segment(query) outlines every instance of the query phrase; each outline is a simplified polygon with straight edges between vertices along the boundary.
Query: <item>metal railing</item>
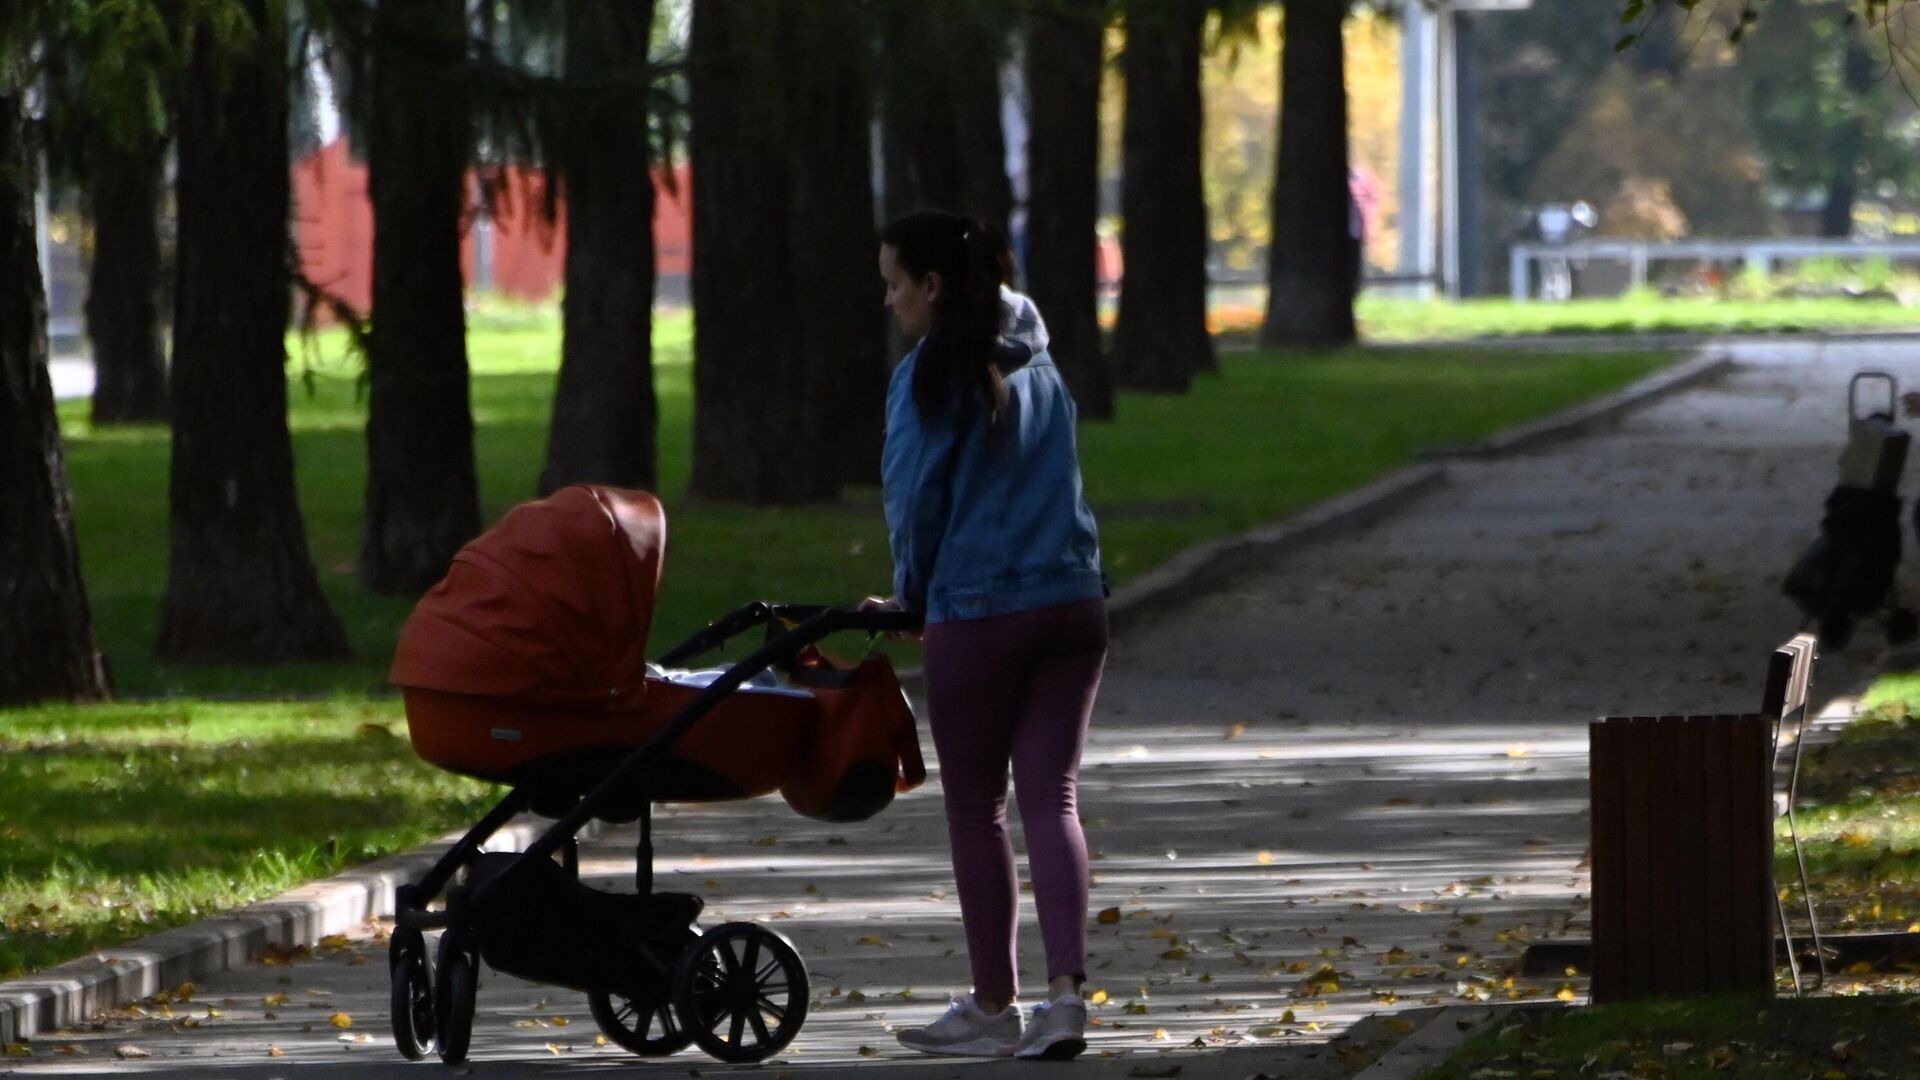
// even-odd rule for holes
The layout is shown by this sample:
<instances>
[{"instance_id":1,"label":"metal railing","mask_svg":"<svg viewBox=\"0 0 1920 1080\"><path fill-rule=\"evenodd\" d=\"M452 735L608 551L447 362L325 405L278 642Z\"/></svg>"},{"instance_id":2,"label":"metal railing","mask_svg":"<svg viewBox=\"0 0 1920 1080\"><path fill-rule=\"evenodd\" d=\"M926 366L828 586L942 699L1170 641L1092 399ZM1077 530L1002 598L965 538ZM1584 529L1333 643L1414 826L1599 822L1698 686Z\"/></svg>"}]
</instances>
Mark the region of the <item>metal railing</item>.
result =
<instances>
[{"instance_id":1,"label":"metal railing","mask_svg":"<svg viewBox=\"0 0 1920 1080\"><path fill-rule=\"evenodd\" d=\"M1516 302L1532 299L1532 266L1538 262L1543 268L1542 281L1551 276L1545 269L1579 262L1602 261L1622 262L1627 264L1631 289L1646 286L1651 264L1664 261L1711 262L1733 262L1770 271L1776 262L1795 262L1818 258L1861 259L1879 257L1920 261L1920 240L1860 241L1814 238L1774 237L1766 238L1659 242L1597 239L1556 244L1525 242L1512 245L1509 263L1511 296Z\"/></svg>"}]
</instances>

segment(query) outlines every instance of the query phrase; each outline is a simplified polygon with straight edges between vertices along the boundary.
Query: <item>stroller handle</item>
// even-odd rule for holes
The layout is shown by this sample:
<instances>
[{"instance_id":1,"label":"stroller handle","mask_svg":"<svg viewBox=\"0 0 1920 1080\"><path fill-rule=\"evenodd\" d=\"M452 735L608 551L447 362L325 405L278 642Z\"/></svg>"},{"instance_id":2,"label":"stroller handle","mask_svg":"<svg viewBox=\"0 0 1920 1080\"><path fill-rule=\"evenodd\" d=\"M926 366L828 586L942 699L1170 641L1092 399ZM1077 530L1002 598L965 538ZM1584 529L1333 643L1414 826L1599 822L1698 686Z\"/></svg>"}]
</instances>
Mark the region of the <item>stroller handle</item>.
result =
<instances>
[{"instance_id":1,"label":"stroller handle","mask_svg":"<svg viewBox=\"0 0 1920 1080\"><path fill-rule=\"evenodd\" d=\"M1887 420L1892 420L1897 416L1898 386L1896 378L1889 372L1878 370L1862 370L1855 373L1849 380L1848 393L1848 411L1850 420L1862 420L1871 418L1874 414L1870 413L1863 416L1859 411L1858 388L1863 381L1876 381L1885 383L1887 404L1884 415Z\"/></svg>"},{"instance_id":2,"label":"stroller handle","mask_svg":"<svg viewBox=\"0 0 1920 1080\"><path fill-rule=\"evenodd\" d=\"M864 631L871 634L915 631L921 628L922 618L918 613L893 610L854 608L805 604L779 604L757 601L745 605L713 622L659 657L657 662L666 667L680 666L705 653L719 649L734 637L760 626L767 626L770 633L779 626L806 622L831 613L836 629Z\"/></svg>"}]
</instances>

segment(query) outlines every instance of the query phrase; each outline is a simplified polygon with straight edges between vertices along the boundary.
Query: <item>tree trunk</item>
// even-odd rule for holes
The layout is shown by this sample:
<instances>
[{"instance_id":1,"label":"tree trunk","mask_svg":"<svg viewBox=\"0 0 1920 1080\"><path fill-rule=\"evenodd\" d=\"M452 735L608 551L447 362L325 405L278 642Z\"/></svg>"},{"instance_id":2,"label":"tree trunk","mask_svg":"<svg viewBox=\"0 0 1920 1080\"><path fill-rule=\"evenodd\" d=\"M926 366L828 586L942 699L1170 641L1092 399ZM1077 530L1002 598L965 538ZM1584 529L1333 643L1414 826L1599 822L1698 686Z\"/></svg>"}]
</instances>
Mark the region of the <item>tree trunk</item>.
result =
<instances>
[{"instance_id":1,"label":"tree trunk","mask_svg":"<svg viewBox=\"0 0 1920 1080\"><path fill-rule=\"evenodd\" d=\"M1353 342L1357 336L1353 310L1361 262L1349 184L1347 114L1342 28L1345 0L1286 0L1279 149L1271 206L1272 236L1269 258L1269 299L1261 341L1268 346L1332 347Z\"/></svg>"},{"instance_id":2,"label":"tree trunk","mask_svg":"<svg viewBox=\"0 0 1920 1080\"><path fill-rule=\"evenodd\" d=\"M1830 238L1846 238L1852 235L1854 204L1858 196L1860 160L1865 147L1866 107L1862 100L1873 88L1878 72L1857 22L1849 19L1845 24L1846 48L1843 60L1843 76L1852 106L1831 133L1829 158L1831 171L1822 215L1821 235ZM1841 11L1839 17L1847 17L1851 12Z\"/></svg>"},{"instance_id":3,"label":"tree trunk","mask_svg":"<svg viewBox=\"0 0 1920 1080\"><path fill-rule=\"evenodd\" d=\"M1193 374L1217 369L1206 321L1207 215L1202 184L1200 60L1206 5L1202 0L1157 0L1129 5L1125 65L1126 107L1123 134L1124 184L1122 195L1124 274L1112 360L1113 375L1120 386L1142 390L1184 392Z\"/></svg>"},{"instance_id":4,"label":"tree trunk","mask_svg":"<svg viewBox=\"0 0 1920 1080\"><path fill-rule=\"evenodd\" d=\"M1099 102L1106 6L1104 0L1072 0L1036 10L1030 19L1027 46L1027 78L1031 102L1028 165L1027 291L1046 320L1051 340L1049 350L1072 391L1082 419L1110 419L1115 403L1098 320L1097 242Z\"/></svg>"},{"instance_id":5,"label":"tree trunk","mask_svg":"<svg viewBox=\"0 0 1920 1080\"><path fill-rule=\"evenodd\" d=\"M694 0L688 64L693 192L695 392L693 490L698 496L755 503L799 503L837 498L841 472L830 426L832 392L826 365L803 346L791 224L794 187L783 62L807 62L802 56L787 60L781 21L760 6L725 0Z\"/></svg>"},{"instance_id":6,"label":"tree trunk","mask_svg":"<svg viewBox=\"0 0 1920 1080\"><path fill-rule=\"evenodd\" d=\"M651 352L652 310L655 289L654 196L649 150L647 101L649 40L655 8L653 0L576 0L566 8L565 70L576 95L565 130L563 173L567 207L566 280L562 358L546 464L538 485L542 495L572 483L599 483L652 490L657 486L656 457L657 412Z\"/></svg>"},{"instance_id":7,"label":"tree trunk","mask_svg":"<svg viewBox=\"0 0 1920 1080\"><path fill-rule=\"evenodd\" d=\"M824 367L832 444L841 483L878 485L888 375L885 308L877 299L877 236L872 177L873 57L855 43L863 40L866 5L856 0L810 0L782 8L788 88L791 185L788 236L798 344L803 354Z\"/></svg>"},{"instance_id":8,"label":"tree trunk","mask_svg":"<svg viewBox=\"0 0 1920 1080\"><path fill-rule=\"evenodd\" d=\"M47 367L46 300L38 262L32 184L38 171L24 116L23 58L8 53L0 41L0 598L0 708L46 699L91 700L109 696L109 683L93 641L90 612L77 551L63 452Z\"/></svg>"},{"instance_id":9,"label":"tree trunk","mask_svg":"<svg viewBox=\"0 0 1920 1080\"><path fill-rule=\"evenodd\" d=\"M368 148L369 190L374 212L373 325L369 347L368 473L360 564L360 579L373 592L409 594L424 592L443 576L455 552L480 529L460 260L461 211L468 146L468 107L463 75L466 25L462 0L384 0L376 9Z\"/></svg>"},{"instance_id":10,"label":"tree trunk","mask_svg":"<svg viewBox=\"0 0 1920 1080\"><path fill-rule=\"evenodd\" d=\"M171 557L156 652L164 660L241 663L345 658L350 653L344 633L318 585L296 496L287 407L284 340L289 318L288 224L290 195L285 27L270 0L245 0L250 36L230 48L215 44L207 26L198 27L179 106L177 204L179 239L172 382Z\"/></svg>"},{"instance_id":11,"label":"tree trunk","mask_svg":"<svg viewBox=\"0 0 1920 1080\"><path fill-rule=\"evenodd\" d=\"M159 219L165 140L149 135L138 146L126 147L100 132L89 156L87 187L96 239L85 310L95 372L91 419L95 425L163 421L167 418L166 375L160 316L162 270Z\"/></svg>"},{"instance_id":12,"label":"tree trunk","mask_svg":"<svg viewBox=\"0 0 1920 1080\"><path fill-rule=\"evenodd\" d=\"M919 209L942 209L978 217L1006 232L1013 203L1012 189L1006 174L999 69L1006 54L1006 6L993 0L963 6L885 1L880 5L883 52L882 116L886 214L890 219Z\"/></svg>"}]
</instances>

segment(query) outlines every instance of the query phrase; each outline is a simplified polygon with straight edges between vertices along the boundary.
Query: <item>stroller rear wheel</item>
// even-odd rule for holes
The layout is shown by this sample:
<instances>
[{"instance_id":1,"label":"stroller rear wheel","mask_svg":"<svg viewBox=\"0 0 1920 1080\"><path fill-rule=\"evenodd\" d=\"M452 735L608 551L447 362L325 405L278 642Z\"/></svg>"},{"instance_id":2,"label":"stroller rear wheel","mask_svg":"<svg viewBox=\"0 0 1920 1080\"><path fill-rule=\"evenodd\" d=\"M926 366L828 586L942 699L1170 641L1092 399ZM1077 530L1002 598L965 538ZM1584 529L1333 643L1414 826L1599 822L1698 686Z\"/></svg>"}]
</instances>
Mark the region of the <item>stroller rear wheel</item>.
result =
<instances>
[{"instance_id":1,"label":"stroller rear wheel","mask_svg":"<svg viewBox=\"0 0 1920 1080\"><path fill-rule=\"evenodd\" d=\"M434 997L439 1056L444 1063L451 1065L466 1061L473 1026L477 988L477 955L465 932L450 928L440 939L437 956L439 980Z\"/></svg>"},{"instance_id":2,"label":"stroller rear wheel","mask_svg":"<svg viewBox=\"0 0 1920 1080\"><path fill-rule=\"evenodd\" d=\"M435 1037L435 1007L424 939L419 929L400 928L395 930L390 940L390 977L391 983L390 1014L395 1042L401 1054L410 1061L420 1060L433 1050Z\"/></svg>"},{"instance_id":3,"label":"stroller rear wheel","mask_svg":"<svg viewBox=\"0 0 1920 1080\"><path fill-rule=\"evenodd\" d=\"M809 982L800 956L783 936L751 923L727 923L706 932L682 959L674 980L674 1002L681 1024L690 1031L694 1041L711 1056L727 1062L754 1062L773 1056L793 1040L806 1018Z\"/></svg>"},{"instance_id":4,"label":"stroller rear wheel","mask_svg":"<svg viewBox=\"0 0 1920 1080\"><path fill-rule=\"evenodd\" d=\"M591 991L588 998L591 1014L603 1033L614 1043L641 1056L669 1056L692 1043L693 1037L679 1021L667 998L632 998L603 991Z\"/></svg>"}]
</instances>

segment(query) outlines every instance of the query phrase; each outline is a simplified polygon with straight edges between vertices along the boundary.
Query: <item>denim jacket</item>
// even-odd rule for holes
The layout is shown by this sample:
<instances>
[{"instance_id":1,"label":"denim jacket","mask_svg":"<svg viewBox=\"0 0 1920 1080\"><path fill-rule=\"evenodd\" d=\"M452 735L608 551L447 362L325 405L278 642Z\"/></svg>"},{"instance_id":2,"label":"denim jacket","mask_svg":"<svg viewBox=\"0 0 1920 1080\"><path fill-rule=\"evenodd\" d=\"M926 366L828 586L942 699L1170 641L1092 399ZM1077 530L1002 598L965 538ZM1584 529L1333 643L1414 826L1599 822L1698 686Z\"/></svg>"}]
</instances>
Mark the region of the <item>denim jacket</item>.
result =
<instances>
[{"instance_id":1,"label":"denim jacket","mask_svg":"<svg viewBox=\"0 0 1920 1080\"><path fill-rule=\"evenodd\" d=\"M1046 337L1037 320L1022 321L1027 311L1010 305L1009 340L1024 347L1038 346L1026 363L1004 374L1008 400L1000 431L988 431L984 414L976 410L922 422L911 389L918 346L894 369L888 392L883 470L884 500L894 562L894 592L900 603L932 623L1018 612L1105 595L1095 520L1084 499L1075 440L1076 408L1055 364L1044 350Z\"/></svg>"}]
</instances>

